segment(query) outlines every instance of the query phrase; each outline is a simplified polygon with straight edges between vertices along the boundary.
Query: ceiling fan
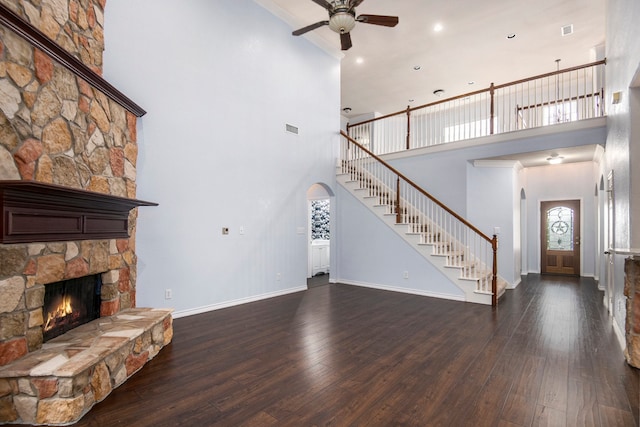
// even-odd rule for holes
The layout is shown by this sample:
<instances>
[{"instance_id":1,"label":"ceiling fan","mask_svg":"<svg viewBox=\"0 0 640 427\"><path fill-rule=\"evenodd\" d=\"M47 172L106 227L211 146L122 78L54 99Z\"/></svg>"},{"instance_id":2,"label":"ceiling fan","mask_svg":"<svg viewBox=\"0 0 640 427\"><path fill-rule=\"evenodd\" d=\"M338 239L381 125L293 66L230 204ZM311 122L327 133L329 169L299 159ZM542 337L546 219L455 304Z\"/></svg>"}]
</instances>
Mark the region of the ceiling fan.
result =
<instances>
[{"instance_id":1,"label":"ceiling fan","mask_svg":"<svg viewBox=\"0 0 640 427\"><path fill-rule=\"evenodd\" d=\"M398 25L398 17L394 16L372 15L363 14L356 17L355 8L361 4L364 0L334 0L330 1L324 0L311 0L315 3L325 8L329 14L329 19L315 23L292 32L292 35L297 36L301 35L307 32L323 26L328 25L332 30L340 35L342 50L347 50L352 47L350 32L355 26L356 22L391 27Z\"/></svg>"}]
</instances>

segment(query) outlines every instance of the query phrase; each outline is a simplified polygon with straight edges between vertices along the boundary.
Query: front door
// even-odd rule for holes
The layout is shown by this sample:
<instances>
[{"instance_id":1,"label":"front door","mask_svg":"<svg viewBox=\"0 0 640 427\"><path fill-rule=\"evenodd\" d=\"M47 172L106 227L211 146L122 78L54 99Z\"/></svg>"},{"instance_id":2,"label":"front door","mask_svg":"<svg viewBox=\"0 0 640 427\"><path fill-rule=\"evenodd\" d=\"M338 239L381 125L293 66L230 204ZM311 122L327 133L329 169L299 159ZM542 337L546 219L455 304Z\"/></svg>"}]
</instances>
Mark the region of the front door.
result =
<instances>
[{"instance_id":1,"label":"front door","mask_svg":"<svg viewBox=\"0 0 640 427\"><path fill-rule=\"evenodd\" d=\"M580 272L580 200L567 200L561 201L541 202L541 273L573 275L579 276Z\"/></svg>"}]
</instances>

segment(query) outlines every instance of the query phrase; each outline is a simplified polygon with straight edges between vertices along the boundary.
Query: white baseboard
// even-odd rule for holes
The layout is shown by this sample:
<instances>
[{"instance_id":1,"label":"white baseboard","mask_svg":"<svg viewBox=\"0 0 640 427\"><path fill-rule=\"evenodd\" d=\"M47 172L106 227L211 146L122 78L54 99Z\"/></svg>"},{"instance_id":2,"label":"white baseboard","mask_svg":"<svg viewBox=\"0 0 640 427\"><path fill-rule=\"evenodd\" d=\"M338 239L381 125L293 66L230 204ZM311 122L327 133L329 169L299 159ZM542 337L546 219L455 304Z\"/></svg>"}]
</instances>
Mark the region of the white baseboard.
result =
<instances>
[{"instance_id":1,"label":"white baseboard","mask_svg":"<svg viewBox=\"0 0 640 427\"><path fill-rule=\"evenodd\" d=\"M173 319L195 315L226 308L262 300L308 290L306 286L302 287L297 287L253 296L219 303L199 307L191 309L176 311L172 314Z\"/></svg>"},{"instance_id":2,"label":"white baseboard","mask_svg":"<svg viewBox=\"0 0 640 427\"><path fill-rule=\"evenodd\" d=\"M386 285L376 284L346 280L338 280L337 282L348 285L370 288L375 289L416 295L458 301L465 302L465 295L459 295L447 294L409 288L398 287Z\"/></svg>"},{"instance_id":3,"label":"white baseboard","mask_svg":"<svg viewBox=\"0 0 640 427\"><path fill-rule=\"evenodd\" d=\"M521 277L518 277L516 281L512 284L509 284L507 287L507 289L513 289L517 288L522 281Z\"/></svg>"},{"instance_id":4,"label":"white baseboard","mask_svg":"<svg viewBox=\"0 0 640 427\"><path fill-rule=\"evenodd\" d=\"M616 336L620 345L622 352L624 353L626 349L626 339L624 333L621 331L615 318L612 318L613 328Z\"/></svg>"}]
</instances>

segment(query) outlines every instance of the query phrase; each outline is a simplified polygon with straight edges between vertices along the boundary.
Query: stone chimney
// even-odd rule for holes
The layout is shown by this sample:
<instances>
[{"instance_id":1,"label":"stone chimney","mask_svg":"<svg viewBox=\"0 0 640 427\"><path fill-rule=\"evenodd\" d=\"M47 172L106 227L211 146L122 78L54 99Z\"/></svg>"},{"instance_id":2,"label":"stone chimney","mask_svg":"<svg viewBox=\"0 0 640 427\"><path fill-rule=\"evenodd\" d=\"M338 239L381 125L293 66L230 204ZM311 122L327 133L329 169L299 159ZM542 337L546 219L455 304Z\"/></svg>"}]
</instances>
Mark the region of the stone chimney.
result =
<instances>
[{"instance_id":1,"label":"stone chimney","mask_svg":"<svg viewBox=\"0 0 640 427\"><path fill-rule=\"evenodd\" d=\"M0 24L0 180L31 180L129 198L136 198L136 116L116 102L5 26ZM103 274L102 315L110 315L136 305L136 271L135 232L137 209L129 214L129 238L122 239L0 244L0 367L42 347L43 304L44 286L49 283L90 274ZM104 44L104 9L106 0L0 0L2 4L43 33L97 74L101 75Z\"/></svg>"}]
</instances>

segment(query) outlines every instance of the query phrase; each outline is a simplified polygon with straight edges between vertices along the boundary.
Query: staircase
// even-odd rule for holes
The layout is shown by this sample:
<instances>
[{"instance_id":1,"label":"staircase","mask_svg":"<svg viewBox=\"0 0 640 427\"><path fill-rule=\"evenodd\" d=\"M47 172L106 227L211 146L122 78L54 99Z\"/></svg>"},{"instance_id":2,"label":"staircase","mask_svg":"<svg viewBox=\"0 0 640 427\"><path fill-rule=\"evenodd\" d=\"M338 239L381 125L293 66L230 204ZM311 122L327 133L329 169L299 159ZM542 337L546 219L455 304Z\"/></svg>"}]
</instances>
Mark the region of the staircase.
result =
<instances>
[{"instance_id":1,"label":"staircase","mask_svg":"<svg viewBox=\"0 0 640 427\"><path fill-rule=\"evenodd\" d=\"M420 188L357 142L342 132L341 162L337 167L337 181L348 191L368 208L412 247L463 291L467 302L495 305L506 288L506 282L498 277L496 265L497 237L489 238L437 200Z\"/></svg>"}]
</instances>

